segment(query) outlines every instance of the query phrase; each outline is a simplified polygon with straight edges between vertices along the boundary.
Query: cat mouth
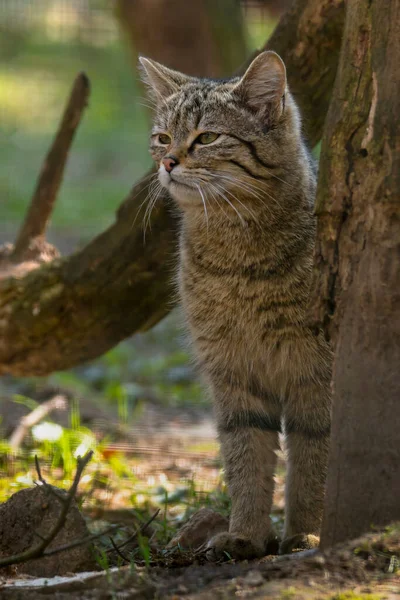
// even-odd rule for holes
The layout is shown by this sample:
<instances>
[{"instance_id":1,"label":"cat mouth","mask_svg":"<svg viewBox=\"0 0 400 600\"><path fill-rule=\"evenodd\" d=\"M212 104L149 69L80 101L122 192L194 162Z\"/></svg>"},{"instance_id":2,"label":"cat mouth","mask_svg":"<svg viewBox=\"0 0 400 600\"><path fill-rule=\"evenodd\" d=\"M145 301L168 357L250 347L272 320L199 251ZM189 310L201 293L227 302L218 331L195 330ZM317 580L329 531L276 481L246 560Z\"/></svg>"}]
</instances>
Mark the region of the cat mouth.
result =
<instances>
[{"instance_id":1,"label":"cat mouth","mask_svg":"<svg viewBox=\"0 0 400 600\"><path fill-rule=\"evenodd\" d=\"M173 175L170 175L170 185L182 186L188 188L192 190L195 189L194 185L192 185L188 182L183 182L173 177Z\"/></svg>"}]
</instances>

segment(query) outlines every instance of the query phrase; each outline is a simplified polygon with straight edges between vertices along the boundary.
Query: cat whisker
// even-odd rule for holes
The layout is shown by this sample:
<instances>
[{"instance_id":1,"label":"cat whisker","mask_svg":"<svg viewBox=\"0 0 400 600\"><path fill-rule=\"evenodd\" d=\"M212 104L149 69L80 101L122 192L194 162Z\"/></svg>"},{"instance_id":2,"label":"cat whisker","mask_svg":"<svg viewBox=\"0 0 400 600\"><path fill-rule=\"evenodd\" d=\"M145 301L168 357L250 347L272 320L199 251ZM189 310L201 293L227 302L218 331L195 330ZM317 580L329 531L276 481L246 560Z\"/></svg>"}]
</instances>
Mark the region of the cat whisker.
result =
<instances>
[{"instance_id":1,"label":"cat whisker","mask_svg":"<svg viewBox=\"0 0 400 600\"><path fill-rule=\"evenodd\" d=\"M281 178L275 174L268 172L268 176L269 175L273 178L274 178L292 189L295 189L295 186Z\"/></svg>"},{"instance_id":2,"label":"cat whisker","mask_svg":"<svg viewBox=\"0 0 400 600\"><path fill-rule=\"evenodd\" d=\"M156 110L156 107L152 105L142 102L137 102L136 104L139 106L146 108L150 110Z\"/></svg>"},{"instance_id":3,"label":"cat whisker","mask_svg":"<svg viewBox=\"0 0 400 600\"><path fill-rule=\"evenodd\" d=\"M219 208L220 208L227 219L232 223L232 219L230 217L226 212L224 209L223 204L220 203L218 197L213 191L212 189L207 190L209 191L212 198L216 203L218 207ZM208 182L206 183L211 186L213 185Z\"/></svg>"},{"instance_id":4,"label":"cat whisker","mask_svg":"<svg viewBox=\"0 0 400 600\"><path fill-rule=\"evenodd\" d=\"M265 194L280 207L281 207L281 205L277 199L268 192L265 188L261 188L257 186L254 186L254 183L249 183L252 182L252 178L249 176L243 175L244 178L249 181L246 181L246 185L253 187L254 189L258 189L263 191L264 195Z\"/></svg>"},{"instance_id":5,"label":"cat whisker","mask_svg":"<svg viewBox=\"0 0 400 600\"><path fill-rule=\"evenodd\" d=\"M203 204L204 208L205 218L206 216L207 232L208 232L209 223L208 218L208 214L207 210L206 201L203 193L199 184L197 183L195 183L196 186L199 192L202 199Z\"/></svg>"},{"instance_id":6,"label":"cat whisker","mask_svg":"<svg viewBox=\"0 0 400 600\"><path fill-rule=\"evenodd\" d=\"M225 188L223 190L227 193L237 202L245 209L258 225L260 229L262 229L260 224L258 223L259 219L250 208L241 202L232 192ZM236 187L241 187L238 182L233 179L229 178L230 177L221 176L222 178L232 182ZM242 187L243 190L253 195L262 201L264 199L259 195L257 195L249 189ZM215 177L218 178L218 176Z\"/></svg>"},{"instance_id":7,"label":"cat whisker","mask_svg":"<svg viewBox=\"0 0 400 600\"><path fill-rule=\"evenodd\" d=\"M221 196L231 207L236 213L238 216L244 228L245 226L246 228L246 222L243 217L233 204L230 201L226 196L224 192L227 191L227 190L221 186L220 186L217 184L212 184L217 190L218 192ZM222 187L222 190L221 191L221 187Z\"/></svg>"},{"instance_id":8,"label":"cat whisker","mask_svg":"<svg viewBox=\"0 0 400 600\"><path fill-rule=\"evenodd\" d=\"M141 96L137 96L136 98L141 101L146 102L151 105L152 105L156 108L157 107L157 103L151 98L147 96L143 97Z\"/></svg>"},{"instance_id":9,"label":"cat whisker","mask_svg":"<svg viewBox=\"0 0 400 600\"><path fill-rule=\"evenodd\" d=\"M247 191L251 191L253 195L261 200L264 200L262 193L265 193L265 189L259 186L253 185L255 184L248 181L243 181L243 179L240 179L229 174L218 172L217 176L223 178L232 182L236 186L240 186ZM251 180L250 176L246 178ZM241 177L246 177L245 175Z\"/></svg>"},{"instance_id":10,"label":"cat whisker","mask_svg":"<svg viewBox=\"0 0 400 600\"><path fill-rule=\"evenodd\" d=\"M134 219L131 225L132 230L134 226L138 217L143 206L147 201L149 197L150 192L152 188L150 187L156 183L156 181L151 181L152 179L156 179L158 177L158 173L156 172L157 173L152 173L143 177L141 181L146 181L144 180L149 179L150 181L148 187L148 192L145 198L141 203L137 211ZM139 189L133 197L133 199L139 195L143 189Z\"/></svg>"},{"instance_id":11,"label":"cat whisker","mask_svg":"<svg viewBox=\"0 0 400 600\"><path fill-rule=\"evenodd\" d=\"M230 175L223 175L222 173L218 173L218 175L214 175L215 177L219 177L226 180L231 182L235 187L241 187L247 191L252 193L253 196L262 200L264 199L260 192L261 192L265 191L261 188L256 188L250 185L246 181L246 183L241 180ZM261 191L253 191L257 189Z\"/></svg>"},{"instance_id":12,"label":"cat whisker","mask_svg":"<svg viewBox=\"0 0 400 600\"><path fill-rule=\"evenodd\" d=\"M146 221L150 219L151 212L154 207L156 201L161 193L162 187L158 179L154 179L154 180L150 182L148 188L148 192L145 198L141 204L138 210L137 215L139 214L144 204L148 202L143 218L144 234L144 240L147 226ZM156 176L159 174L155 174Z\"/></svg>"},{"instance_id":13,"label":"cat whisker","mask_svg":"<svg viewBox=\"0 0 400 600\"><path fill-rule=\"evenodd\" d=\"M253 219L256 224L261 231L262 229L261 225L259 222L259 218L255 215L253 211L251 211L249 207L242 203L233 193L228 190L225 191L246 210Z\"/></svg>"},{"instance_id":14,"label":"cat whisker","mask_svg":"<svg viewBox=\"0 0 400 600\"><path fill-rule=\"evenodd\" d=\"M151 232L151 214L160 195L162 190L162 185L159 183L159 187L153 191L153 195L147 207L143 220L144 227L143 232L143 236L144 244L146 239L146 232L148 227Z\"/></svg>"},{"instance_id":15,"label":"cat whisker","mask_svg":"<svg viewBox=\"0 0 400 600\"><path fill-rule=\"evenodd\" d=\"M253 190L248 184L241 181L228 176L223 175L219 175L217 176L221 178L231 182L235 187L238 187L249 193L256 198L262 201L264 201L264 200L263 196L259 193L254 191Z\"/></svg>"}]
</instances>

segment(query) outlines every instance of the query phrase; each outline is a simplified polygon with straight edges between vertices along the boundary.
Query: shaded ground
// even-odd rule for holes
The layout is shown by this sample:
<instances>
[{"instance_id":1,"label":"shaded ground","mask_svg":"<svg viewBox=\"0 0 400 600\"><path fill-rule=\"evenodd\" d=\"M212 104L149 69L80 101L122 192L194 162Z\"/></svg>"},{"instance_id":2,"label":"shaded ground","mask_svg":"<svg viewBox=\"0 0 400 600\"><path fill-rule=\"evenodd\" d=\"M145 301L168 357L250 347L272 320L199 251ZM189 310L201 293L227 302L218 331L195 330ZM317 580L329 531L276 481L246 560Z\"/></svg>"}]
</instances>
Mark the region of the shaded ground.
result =
<instances>
[{"instance_id":1,"label":"shaded ground","mask_svg":"<svg viewBox=\"0 0 400 600\"><path fill-rule=\"evenodd\" d=\"M20 600L28 591L30 600L42 600L50 594L55 598L104 599L122 598L175 599L186 598L195 600L238 598L273 598L281 600L287 598L299 599L308 598L338 600L376 600L385 598L394 600L400 598L400 576L396 571L399 565L400 549L399 527L394 527L384 532L369 535L325 553L310 551L284 557L270 557L249 563L214 565L208 564L169 569L157 567L141 568L130 566L91 576L82 574L73 578L49 580L22 580L11 582L4 578L0 587L2 600Z\"/></svg>"}]
</instances>

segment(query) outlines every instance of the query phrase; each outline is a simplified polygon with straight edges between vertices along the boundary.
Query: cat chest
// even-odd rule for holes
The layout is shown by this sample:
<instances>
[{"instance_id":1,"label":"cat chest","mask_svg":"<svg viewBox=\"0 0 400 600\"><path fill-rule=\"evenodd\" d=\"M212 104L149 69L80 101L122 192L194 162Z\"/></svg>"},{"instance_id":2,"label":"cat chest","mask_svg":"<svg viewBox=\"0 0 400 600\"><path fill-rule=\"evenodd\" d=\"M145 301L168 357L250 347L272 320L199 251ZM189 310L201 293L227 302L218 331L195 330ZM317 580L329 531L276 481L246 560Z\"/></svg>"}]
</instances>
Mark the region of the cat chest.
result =
<instances>
[{"instance_id":1,"label":"cat chest","mask_svg":"<svg viewBox=\"0 0 400 600\"><path fill-rule=\"evenodd\" d=\"M272 293L274 297L274 291L266 281L256 281L238 276L211 275L204 277L198 272L182 269L180 280L180 292L182 305L191 329L200 333L223 332L226 337L232 339L250 337L254 340L260 332L260 328L265 326L268 315L263 314L262 307Z\"/></svg>"}]
</instances>

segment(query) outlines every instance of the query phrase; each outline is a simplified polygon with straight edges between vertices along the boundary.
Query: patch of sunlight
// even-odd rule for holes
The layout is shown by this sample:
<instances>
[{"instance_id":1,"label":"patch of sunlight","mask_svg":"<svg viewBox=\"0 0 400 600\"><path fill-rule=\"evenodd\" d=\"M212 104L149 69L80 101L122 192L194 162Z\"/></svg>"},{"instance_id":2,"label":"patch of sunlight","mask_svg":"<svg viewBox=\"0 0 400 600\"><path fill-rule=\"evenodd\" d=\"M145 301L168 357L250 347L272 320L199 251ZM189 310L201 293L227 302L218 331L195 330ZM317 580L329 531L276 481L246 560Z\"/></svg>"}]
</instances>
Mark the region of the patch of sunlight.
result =
<instances>
[{"instance_id":1,"label":"patch of sunlight","mask_svg":"<svg viewBox=\"0 0 400 600\"><path fill-rule=\"evenodd\" d=\"M252 50L261 49L269 38L274 30L277 23L276 21L270 17L268 19L264 19L254 18L249 17L247 21L247 32L249 45Z\"/></svg>"},{"instance_id":2,"label":"patch of sunlight","mask_svg":"<svg viewBox=\"0 0 400 600\"><path fill-rule=\"evenodd\" d=\"M29 71L0 71L0 125L6 123L8 127L22 128L30 132L53 132L55 123L60 118L60 104L64 105L66 90L68 84L61 79L57 79L47 71L35 71L30 69Z\"/></svg>"},{"instance_id":3,"label":"patch of sunlight","mask_svg":"<svg viewBox=\"0 0 400 600\"><path fill-rule=\"evenodd\" d=\"M332 595L329 600L383 600L385 597L380 594L361 593L359 594L351 590Z\"/></svg>"},{"instance_id":4,"label":"patch of sunlight","mask_svg":"<svg viewBox=\"0 0 400 600\"><path fill-rule=\"evenodd\" d=\"M187 446L187 452L198 453L218 453L219 449L219 443L214 440L206 440L192 444Z\"/></svg>"},{"instance_id":5,"label":"patch of sunlight","mask_svg":"<svg viewBox=\"0 0 400 600\"><path fill-rule=\"evenodd\" d=\"M33 438L37 441L47 441L54 442L59 441L63 433L63 428L58 424L45 421L32 427L32 432Z\"/></svg>"}]
</instances>

